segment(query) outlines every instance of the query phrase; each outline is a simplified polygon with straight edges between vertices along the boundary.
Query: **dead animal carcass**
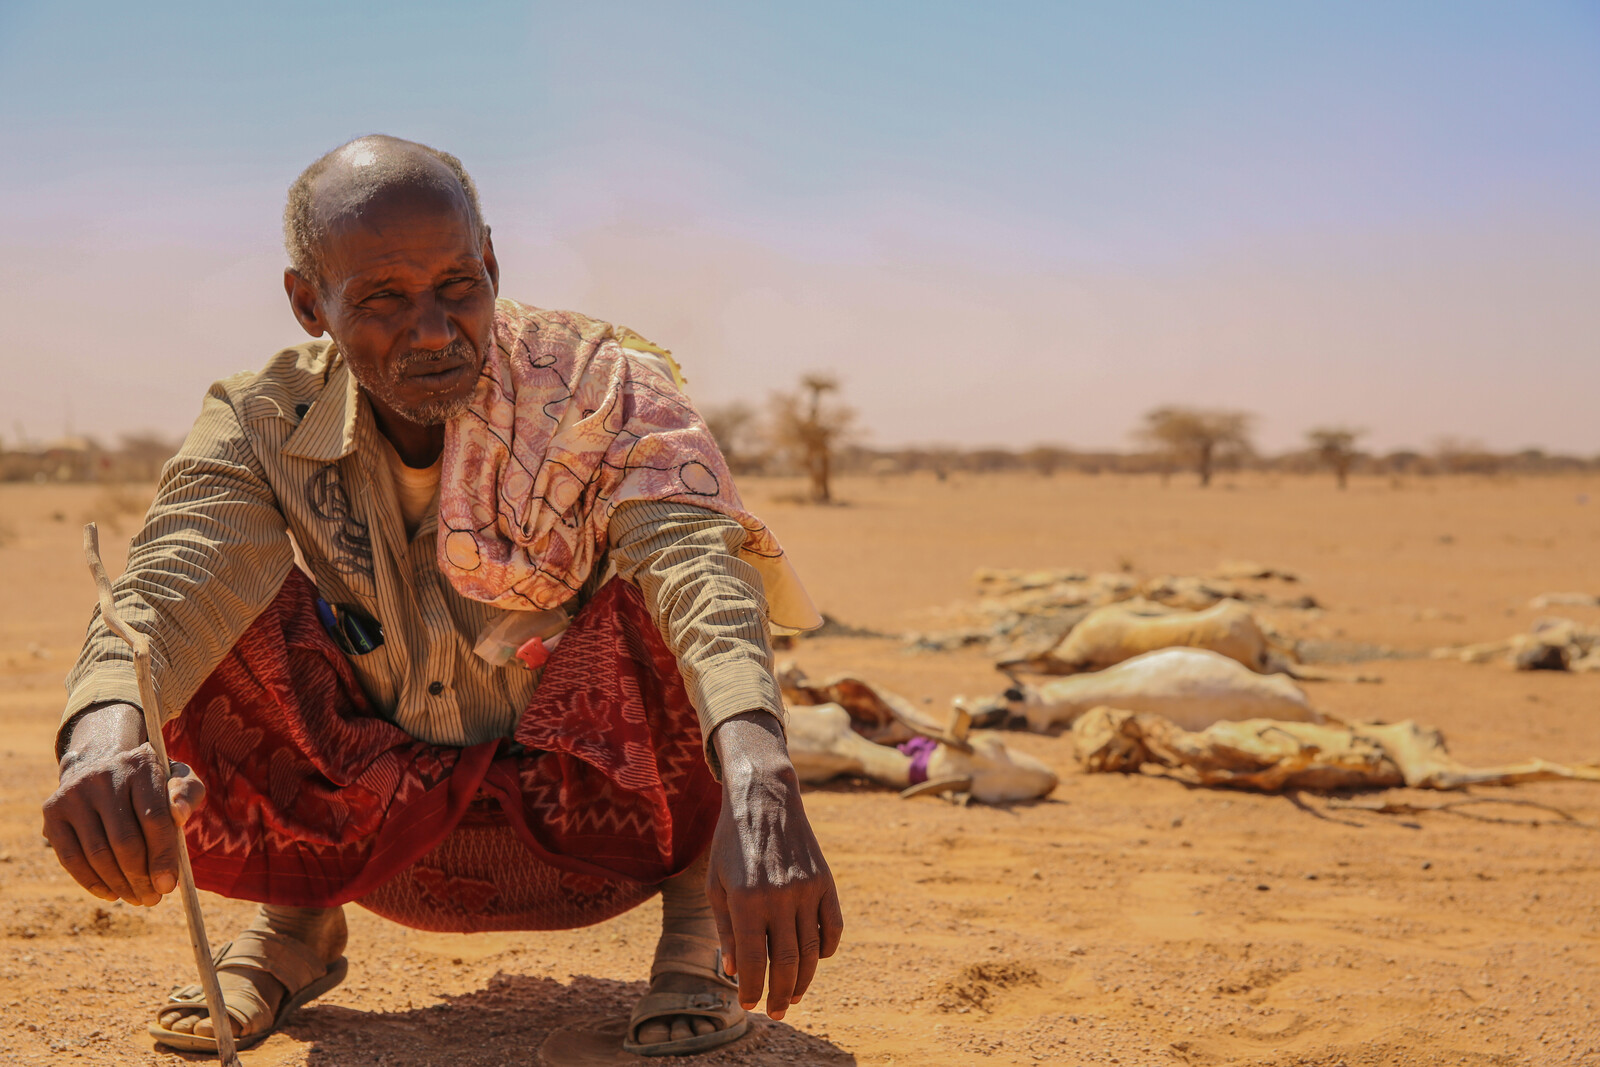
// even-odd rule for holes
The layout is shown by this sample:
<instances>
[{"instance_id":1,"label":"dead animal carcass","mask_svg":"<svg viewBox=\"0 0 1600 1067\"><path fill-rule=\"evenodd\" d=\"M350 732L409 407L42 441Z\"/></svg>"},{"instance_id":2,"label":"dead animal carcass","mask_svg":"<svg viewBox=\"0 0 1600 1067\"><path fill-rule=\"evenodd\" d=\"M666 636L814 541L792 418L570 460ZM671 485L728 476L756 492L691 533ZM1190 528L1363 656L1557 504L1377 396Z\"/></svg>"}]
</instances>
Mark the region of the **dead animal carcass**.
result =
<instances>
[{"instance_id":1,"label":"dead animal carcass","mask_svg":"<svg viewBox=\"0 0 1600 1067\"><path fill-rule=\"evenodd\" d=\"M993 700L959 702L979 723L1022 718L1033 732L1048 732L1069 725L1088 710L1102 705L1161 715L1187 729L1201 729L1218 720L1260 718L1316 722L1322 717L1311 707L1304 692L1286 676L1258 674L1233 659L1208 650L1192 648L1167 648L1133 657L1107 669L1051 681L1038 686L1017 684Z\"/></svg>"},{"instance_id":2,"label":"dead animal carcass","mask_svg":"<svg viewBox=\"0 0 1600 1067\"><path fill-rule=\"evenodd\" d=\"M1299 788L1322 791L1403 786L1447 790L1474 785L1562 779L1600 781L1600 766L1566 766L1536 759L1489 768L1468 768L1449 756L1440 732L1409 720L1391 724L1319 724L1261 719L1217 722L1198 732L1185 730L1163 717L1101 706L1080 717L1073 727L1074 751L1086 772L1134 772L1147 765L1163 768L1175 776L1201 785L1238 787L1272 792Z\"/></svg>"},{"instance_id":3,"label":"dead animal carcass","mask_svg":"<svg viewBox=\"0 0 1600 1067\"><path fill-rule=\"evenodd\" d=\"M1028 659L998 663L998 668L1050 674L1072 674L1105 669L1147 652L1172 647L1201 648L1226 656L1259 673L1274 667L1274 649L1247 606L1237 600L1224 600L1202 611L1175 611L1147 601L1130 601L1099 608L1080 621L1055 646Z\"/></svg>"},{"instance_id":4,"label":"dead animal carcass","mask_svg":"<svg viewBox=\"0 0 1600 1067\"><path fill-rule=\"evenodd\" d=\"M907 700L854 678L838 678L814 687L791 665L779 671L787 706L789 755L802 782L817 784L841 775L858 775L898 789L907 796L941 792L966 792L979 801L996 804L1038 799L1052 792L1060 779L1046 764L1024 753L1010 751L999 734L970 730L971 718L959 709L945 727L936 727L915 714ZM815 696L831 694L837 699L813 703Z\"/></svg>"},{"instance_id":5,"label":"dead animal carcass","mask_svg":"<svg viewBox=\"0 0 1600 1067\"><path fill-rule=\"evenodd\" d=\"M1431 655L1436 659L1458 659L1463 662L1482 663L1504 657L1516 670L1531 671L1548 670L1582 672L1600 671L1600 631L1590 630L1573 620L1559 617L1547 617L1536 620L1530 632L1516 635L1503 641L1435 649Z\"/></svg>"}]
</instances>

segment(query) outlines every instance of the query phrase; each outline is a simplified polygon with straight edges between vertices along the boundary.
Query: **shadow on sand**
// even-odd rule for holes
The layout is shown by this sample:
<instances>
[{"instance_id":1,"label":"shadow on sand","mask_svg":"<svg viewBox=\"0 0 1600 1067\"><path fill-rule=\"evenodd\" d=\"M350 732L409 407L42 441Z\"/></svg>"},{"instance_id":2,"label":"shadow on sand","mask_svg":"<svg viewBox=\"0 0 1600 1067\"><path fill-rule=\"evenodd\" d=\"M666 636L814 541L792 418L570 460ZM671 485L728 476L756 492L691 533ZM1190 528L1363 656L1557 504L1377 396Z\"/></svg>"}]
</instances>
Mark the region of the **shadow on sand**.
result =
<instances>
[{"instance_id":1,"label":"shadow on sand","mask_svg":"<svg viewBox=\"0 0 1600 1067\"><path fill-rule=\"evenodd\" d=\"M426 1008L389 1012L362 1011L333 1005L309 1005L290 1016L281 1031L296 1041L311 1043L305 1062L312 1067L352 1067L381 1064L385 1067L465 1067L540 1064L539 1049L551 1033L564 1027L626 1018L634 1002L646 991L646 984L576 976L569 985L552 979L502 973L494 976L484 988ZM673 1058L670 1062L709 1067L738 1064L742 1067L854 1067L855 1057L827 1041L752 1012L750 1033L727 1047L688 1059ZM670 1061L627 1056L618 1052L616 1062L644 1064Z\"/></svg>"}]
</instances>

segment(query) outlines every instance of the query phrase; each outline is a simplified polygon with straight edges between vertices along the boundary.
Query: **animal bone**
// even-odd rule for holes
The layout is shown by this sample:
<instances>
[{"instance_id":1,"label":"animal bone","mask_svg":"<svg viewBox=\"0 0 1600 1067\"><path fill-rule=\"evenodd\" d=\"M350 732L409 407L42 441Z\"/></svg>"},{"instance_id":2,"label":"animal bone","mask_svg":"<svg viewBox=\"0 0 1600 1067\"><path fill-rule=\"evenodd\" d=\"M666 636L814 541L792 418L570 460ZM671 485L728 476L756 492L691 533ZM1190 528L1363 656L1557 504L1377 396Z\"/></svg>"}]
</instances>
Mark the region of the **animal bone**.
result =
<instances>
[{"instance_id":1,"label":"animal bone","mask_svg":"<svg viewBox=\"0 0 1600 1067\"><path fill-rule=\"evenodd\" d=\"M1200 729L1221 719L1265 718L1317 722L1322 718L1310 705L1303 691L1285 676L1257 674L1233 659L1204 649L1170 648L1146 653L1100 671L1063 678L1035 686L1018 684L993 701L956 703L987 723L998 711L1025 718L1030 730L1043 733L1070 724L1089 709L1104 705L1136 712L1162 715L1186 729Z\"/></svg>"},{"instance_id":2,"label":"animal bone","mask_svg":"<svg viewBox=\"0 0 1600 1067\"><path fill-rule=\"evenodd\" d=\"M1202 785L1223 785L1273 792L1299 788L1317 791L1404 786L1448 791L1478 784L1511 784L1524 781L1567 780L1600 781L1600 765L1567 766L1536 759L1489 768L1469 768L1449 757L1440 731L1408 721L1391 724L1318 724L1261 719L1217 722L1199 732L1186 731L1162 717L1101 706L1082 716L1073 727L1075 755L1087 772L1136 771L1147 763L1166 768L1182 779Z\"/></svg>"}]
</instances>

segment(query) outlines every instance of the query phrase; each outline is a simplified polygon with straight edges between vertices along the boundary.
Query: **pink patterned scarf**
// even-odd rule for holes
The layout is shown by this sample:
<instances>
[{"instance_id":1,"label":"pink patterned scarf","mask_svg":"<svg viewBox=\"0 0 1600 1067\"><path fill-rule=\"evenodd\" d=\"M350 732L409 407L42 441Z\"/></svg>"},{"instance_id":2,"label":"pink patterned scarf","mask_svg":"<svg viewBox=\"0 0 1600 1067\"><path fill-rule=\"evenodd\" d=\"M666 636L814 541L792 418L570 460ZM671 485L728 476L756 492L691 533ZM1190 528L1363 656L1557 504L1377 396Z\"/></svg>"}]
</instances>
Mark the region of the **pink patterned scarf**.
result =
<instances>
[{"instance_id":1,"label":"pink patterned scarf","mask_svg":"<svg viewBox=\"0 0 1600 1067\"><path fill-rule=\"evenodd\" d=\"M438 564L457 592L506 609L547 610L567 602L582 586L605 548L610 513L627 501L671 501L703 507L737 520L749 533L740 554L762 574L773 623L802 630L821 622L771 530L745 509L714 438L682 390L673 365L635 334L572 312L542 310L504 299L497 301L493 342L469 412L448 424L440 477Z\"/></svg>"}]
</instances>

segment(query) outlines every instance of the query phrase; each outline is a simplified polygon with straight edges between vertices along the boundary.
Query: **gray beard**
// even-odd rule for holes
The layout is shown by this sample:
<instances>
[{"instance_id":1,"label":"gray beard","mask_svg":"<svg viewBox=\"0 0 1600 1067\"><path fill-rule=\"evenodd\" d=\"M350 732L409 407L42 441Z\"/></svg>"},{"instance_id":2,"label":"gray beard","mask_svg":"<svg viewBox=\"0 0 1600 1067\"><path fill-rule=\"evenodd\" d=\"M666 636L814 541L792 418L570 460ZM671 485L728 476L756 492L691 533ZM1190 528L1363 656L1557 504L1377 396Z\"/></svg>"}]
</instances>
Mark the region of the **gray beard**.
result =
<instances>
[{"instance_id":1,"label":"gray beard","mask_svg":"<svg viewBox=\"0 0 1600 1067\"><path fill-rule=\"evenodd\" d=\"M461 358L477 362L481 368L480 350L462 337L442 350L412 350L397 361L390 376L370 390L391 409L413 423L425 426L440 425L466 412L470 406L472 390L457 398L441 398L413 406L402 403L396 395L395 385L400 377L417 366L431 362L455 358Z\"/></svg>"}]
</instances>

